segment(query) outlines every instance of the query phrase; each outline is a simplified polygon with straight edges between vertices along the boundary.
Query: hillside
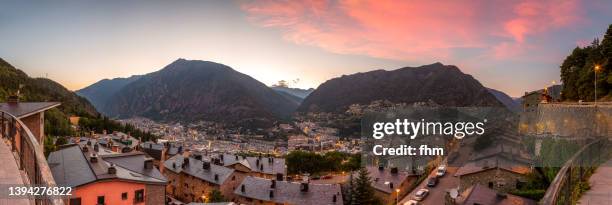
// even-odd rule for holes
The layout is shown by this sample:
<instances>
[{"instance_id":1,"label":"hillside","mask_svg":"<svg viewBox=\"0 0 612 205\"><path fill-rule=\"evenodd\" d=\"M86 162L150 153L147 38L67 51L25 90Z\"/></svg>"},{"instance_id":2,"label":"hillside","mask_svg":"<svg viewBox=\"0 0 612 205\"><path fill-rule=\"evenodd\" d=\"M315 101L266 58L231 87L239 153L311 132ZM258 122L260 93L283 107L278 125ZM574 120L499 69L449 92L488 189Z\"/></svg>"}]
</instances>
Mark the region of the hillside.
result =
<instances>
[{"instance_id":1,"label":"hillside","mask_svg":"<svg viewBox=\"0 0 612 205\"><path fill-rule=\"evenodd\" d=\"M521 111L521 105L519 101L517 101L503 92L495 89L489 88L487 88L490 93L492 94L503 104L510 110L517 113Z\"/></svg>"},{"instance_id":2,"label":"hillside","mask_svg":"<svg viewBox=\"0 0 612 205\"><path fill-rule=\"evenodd\" d=\"M431 101L443 106L503 106L484 86L471 76L463 73L455 66L436 63L418 67L406 67L391 71L379 70L343 76L329 80L322 84L303 101L298 110L302 112L310 111L343 112L350 104L368 104L375 100L388 100L395 103L410 103Z\"/></svg>"},{"instance_id":3,"label":"hillside","mask_svg":"<svg viewBox=\"0 0 612 205\"><path fill-rule=\"evenodd\" d=\"M21 70L17 69L7 62L0 58L0 86L0 101L5 101L9 95L17 90L20 84L24 86L21 90L21 101L57 101L63 104L58 108L65 114L84 116L95 116L99 114L94 107L85 99L70 91L58 83L45 78L31 78Z\"/></svg>"},{"instance_id":4,"label":"hillside","mask_svg":"<svg viewBox=\"0 0 612 205\"><path fill-rule=\"evenodd\" d=\"M238 72L227 66L213 62L193 60L178 59L160 70L143 76L124 87L112 97L112 103L106 104L105 108L112 117L126 118L136 116L141 116L160 121L166 121L191 122L201 120L221 122L227 123L231 126L242 126L247 127L270 126L272 122L288 118L298 105L294 102L283 96L249 76Z\"/></svg>"},{"instance_id":5,"label":"hillside","mask_svg":"<svg viewBox=\"0 0 612 205\"><path fill-rule=\"evenodd\" d=\"M127 78L103 79L85 88L76 91L76 94L85 98L91 102L95 106L97 110L105 114L109 114L103 109L109 99L116 93L128 84L140 78L140 75L135 75Z\"/></svg>"}]
</instances>

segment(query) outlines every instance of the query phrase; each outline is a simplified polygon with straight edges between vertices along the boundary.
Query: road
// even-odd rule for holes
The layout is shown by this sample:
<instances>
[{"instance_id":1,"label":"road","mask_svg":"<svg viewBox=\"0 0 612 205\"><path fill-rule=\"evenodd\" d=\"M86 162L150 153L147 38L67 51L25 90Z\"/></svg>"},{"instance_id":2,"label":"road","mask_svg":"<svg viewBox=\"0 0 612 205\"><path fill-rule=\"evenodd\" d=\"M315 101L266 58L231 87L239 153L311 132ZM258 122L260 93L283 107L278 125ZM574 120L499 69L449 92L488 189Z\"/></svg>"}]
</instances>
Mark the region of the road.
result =
<instances>
[{"instance_id":1,"label":"road","mask_svg":"<svg viewBox=\"0 0 612 205\"><path fill-rule=\"evenodd\" d=\"M460 167L456 166L447 166L447 171L445 175L439 179L438 184L434 187L427 187L427 183L429 178L436 176L437 168L432 170L428 178L422 182L413 190L401 200L399 204L402 205L406 202L414 198L415 193L420 189L425 188L430 191L428 196L422 201L418 204L433 205L439 205L445 203L445 197L447 192L451 189L455 189L459 187L459 178L454 176L457 171ZM458 149L457 153L458 155L456 161L461 162L465 162L469 157L472 151L470 146L463 146L458 143L453 146L453 151ZM441 164L447 164L445 158ZM471 141L474 139L470 139L470 143Z\"/></svg>"}]
</instances>

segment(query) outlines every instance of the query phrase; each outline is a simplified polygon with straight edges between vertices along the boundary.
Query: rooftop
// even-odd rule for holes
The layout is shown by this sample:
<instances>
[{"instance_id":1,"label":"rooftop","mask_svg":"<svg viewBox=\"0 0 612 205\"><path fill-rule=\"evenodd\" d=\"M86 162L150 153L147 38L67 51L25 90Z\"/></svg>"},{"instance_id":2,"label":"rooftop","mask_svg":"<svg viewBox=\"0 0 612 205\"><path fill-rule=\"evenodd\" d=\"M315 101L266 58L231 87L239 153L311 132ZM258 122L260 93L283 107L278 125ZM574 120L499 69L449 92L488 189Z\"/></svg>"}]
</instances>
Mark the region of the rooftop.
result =
<instances>
[{"instance_id":1,"label":"rooftop","mask_svg":"<svg viewBox=\"0 0 612 205\"><path fill-rule=\"evenodd\" d=\"M59 106L62 103L56 102L20 102L18 103L0 103L0 110L2 110L13 115L18 118L23 118L41 112L43 112L49 109Z\"/></svg>"},{"instance_id":2,"label":"rooftop","mask_svg":"<svg viewBox=\"0 0 612 205\"><path fill-rule=\"evenodd\" d=\"M536 201L529 199L510 194L500 194L494 190L488 188L479 184L477 184L471 187L470 187L463 192L460 197L457 204L470 205L476 204L499 205L537 205Z\"/></svg>"},{"instance_id":3,"label":"rooftop","mask_svg":"<svg viewBox=\"0 0 612 205\"><path fill-rule=\"evenodd\" d=\"M148 184L166 184L166 179L156 168L145 168L144 162L146 158L145 154L140 152L100 155L95 155L98 161L93 163L91 159L95 153L92 146L86 145L82 146L77 144L73 144L65 147L63 149L50 153L48 160L49 167L50 167L57 184L74 187L101 180L110 180L115 179ZM112 174L108 172L110 166L116 167L116 173Z\"/></svg>"},{"instance_id":4,"label":"rooftop","mask_svg":"<svg viewBox=\"0 0 612 205\"><path fill-rule=\"evenodd\" d=\"M401 171L396 172L398 173L391 173L391 169L386 169L380 170L379 167L369 166L367 168L370 177L372 181L372 186L376 189L386 193L391 193L395 191L395 189L400 187L400 185L408 179L408 173ZM393 188L391 188L391 184L393 184Z\"/></svg>"},{"instance_id":5,"label":"rooftop","mask_svg":"<svg viewBox=\"0 0 612 205\"><path fill-rule=\"evenodd\" d=\"M340 185L336 184L308 184L308 191L301 191L301 184L299 183L283 181L275 181L275 188L271 188L272 182L273 180L248 176L243 181L240 186L238 186L234 192L234 194L248 198L287 204L335 204L339 205L343 204ZM270 192L274 193L272 197L270 197ZM335 195L336 202L332 202ZM244 186L244 192L242 192L242 186Z\"/></svg>"},{"instance_id":6,"label":"rooftop","mask_svg":"<svg viewBox=\"0 0 612 205\"><path fill-rule=\"evenodd\" d=\"M213 157L218 158L222 158L223 164L224 166L228 166L239 163L249 168L253 172L268 174L277 174L279 173L285 175L286 171L285 170L285 158L265 157L248 157L240 156L232 154L219 154Z\"/></svg>"},{"instance_id":7,"label":"rooftop","mask_svg":"<svg viewBox=\"0 0 612 205\"><path fill-rule=\"evenodd\" d=\"M223 166L213 165L215 164L210 163L210 169L206 170L203 166L205 161L198 160L191 158L185 157L181 155L176 155L171 158L165 161L164 164L165 169L177 173L181 173L181 172L200 179L211 183L221 185L230 177L234 170ZM217 180L215 180L215 175L217 176ZM186 161L188 164L183 165Z\"/></svg>"}]
</instances>

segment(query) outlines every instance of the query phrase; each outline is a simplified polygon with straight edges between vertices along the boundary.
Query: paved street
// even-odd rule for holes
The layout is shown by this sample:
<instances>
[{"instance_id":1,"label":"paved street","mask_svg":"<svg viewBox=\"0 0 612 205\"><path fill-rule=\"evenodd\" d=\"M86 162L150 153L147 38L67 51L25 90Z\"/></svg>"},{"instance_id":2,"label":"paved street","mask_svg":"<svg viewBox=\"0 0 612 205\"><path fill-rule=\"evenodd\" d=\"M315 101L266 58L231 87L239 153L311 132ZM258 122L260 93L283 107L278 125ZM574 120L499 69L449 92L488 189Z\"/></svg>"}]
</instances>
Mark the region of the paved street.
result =
<instances>
[{"instance_id":1,"label":"paved street","mask_svg":"<svg viewBox=\"0 0 612 205\"><path fill-rule=\"evenodd\" d=\"M580 200L576 204L587 205L612 204L612 160L610 160L600 166L591 177L589 181L591 189L584 193Z\"/></svg>"}]
</instances>

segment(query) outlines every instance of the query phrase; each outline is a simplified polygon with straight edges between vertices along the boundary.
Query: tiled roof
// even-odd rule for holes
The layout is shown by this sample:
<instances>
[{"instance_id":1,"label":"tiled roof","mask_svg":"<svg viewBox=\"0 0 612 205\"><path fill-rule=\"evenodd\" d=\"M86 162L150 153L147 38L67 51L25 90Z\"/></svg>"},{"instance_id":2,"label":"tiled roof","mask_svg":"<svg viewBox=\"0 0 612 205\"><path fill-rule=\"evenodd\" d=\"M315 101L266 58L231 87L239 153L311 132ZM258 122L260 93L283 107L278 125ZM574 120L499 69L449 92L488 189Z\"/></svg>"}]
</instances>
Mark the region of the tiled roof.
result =
<instances>
[{"instance_id":1,"label":"tiled roof","mask_svg":"<svg viewBox=\"0 0 612 205\"><path fill-rule=\"evenodd\" d=\"M137 152L116 154L98 155L98 162L92 163L90 159L94 151L92 146L85 145L89 149L84 152L80 145L74 144L64 147L63 149L50 153L48 160L50 167L57 184L69 186L73 187L78 186L99 180L114 179L131 181L150 184L166 184L166 179L156 168L148 169L144 169L144 161L145 157L144 153ZM108 168L114 165L117 171L116 174L108 174Z\"/></svg>"},{"instance_id":2,"label":"tiled roof","mask_svg":"<svg viewBox=\"0 0 612 205\"><path fill-rule=\"evenodd\" d=\"M458 202L458 204L469 205L477 204L496 205L537 205L536 201L518 196L510 194L498 194L496 191L479 184L477 184L471 187L470 187L464 191L461 195L462 196Z\"/></svg>"},{"instance_id":3,"label":"tiled roof","mask_svg":"<svg viewBox=\"0 0 612 205\"><path fill-rule=\"evenodd\" d=\"M268 174L277 174L279 173L285 175L286 171L285 170L285 158L263 157L246 157L230 154L219 154L213 157L217 158L221 158L221 155L223 155L223 166L229 166L238 163L240 163L244 165L248 168L253 172Z\"/></svg>"},{"instance_id":4,"label":"tiled roof","mask_svg":"<svg viewBox=\"0 0 612 205\"><path fill-rule=\"evenodd\" d=\"M240 185L235 189L234 194L245 197L258 200L271 201L277 203L301 205L305 204L330 205L343 205L341 189L339 184L308 184L308 191L305 192L301 191L301 184L299 183L283 181L275 181L276 185L275 188L271 188L272 180L247 176ZM273 197L270 197L270 191L273 191ZM333 202L334 194L336 198L336 203ZM242 192L242 187L244 184L244 192Z\"/></svg>"},{"instance_id":5,"label":"tiled roof","mask_svg":"<svg viewBox=\"0 0 612 205\"><path fill-rule=\"evenodd\" d=\"M369 177L371 178L372 182L372 186L376 189L382 191L386 193L390 193L394 192L396 188L399 188L401 184L407 180L409 175L405 172L399 170L398 173L393 174L390 169L386 168L380 171L378 167L368 166L367 169L369 173ZM393 188L389 185L392 183L393 184Z\"/></svg>"},{"instance_id":6,"label":"tiled roof","mask_svg":"<svg viewBox=\"0 0 612 205\"><path fill-rule=\"evenodd\" d=\"M183 165L185 157L181 155L176 155L169 159L164 162L164 167L168 170L172 171L176 173L181 173L181 172L211 183L221 185L230 177L234 170L226 167L222 166L215 165L211 163L210 166L210 170L203 169L203 161L192 158L187 158L189 163L184 166ZM215 180L215 175L217 175L218 180Z\"/></svg>"}]
</instances>

